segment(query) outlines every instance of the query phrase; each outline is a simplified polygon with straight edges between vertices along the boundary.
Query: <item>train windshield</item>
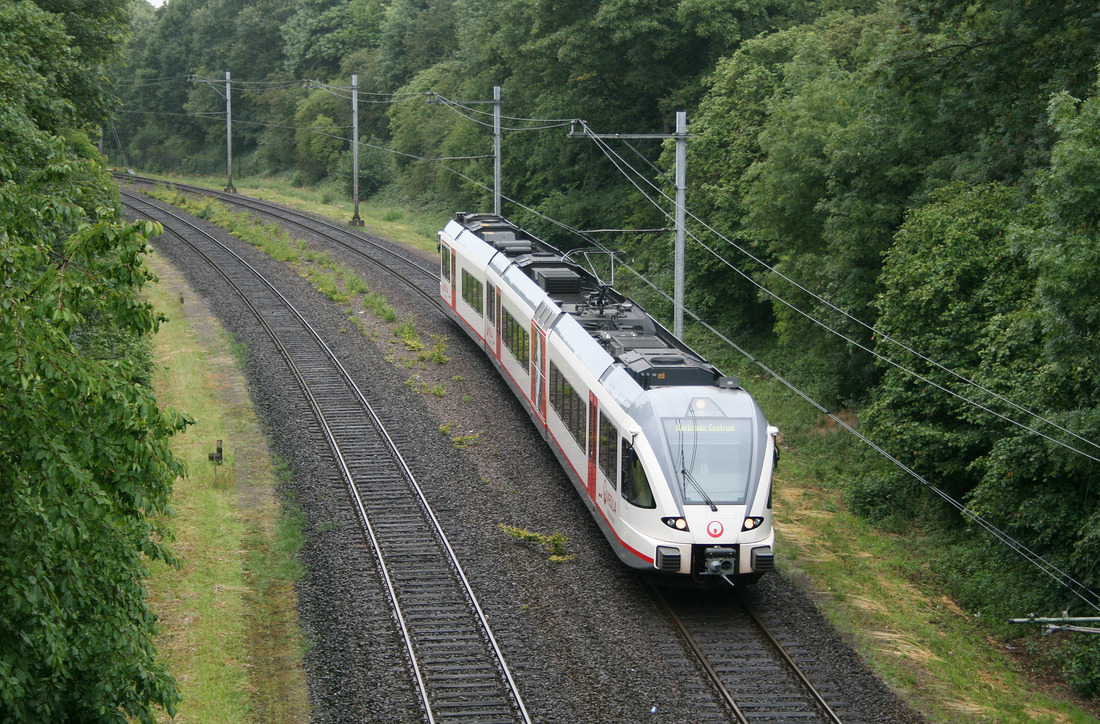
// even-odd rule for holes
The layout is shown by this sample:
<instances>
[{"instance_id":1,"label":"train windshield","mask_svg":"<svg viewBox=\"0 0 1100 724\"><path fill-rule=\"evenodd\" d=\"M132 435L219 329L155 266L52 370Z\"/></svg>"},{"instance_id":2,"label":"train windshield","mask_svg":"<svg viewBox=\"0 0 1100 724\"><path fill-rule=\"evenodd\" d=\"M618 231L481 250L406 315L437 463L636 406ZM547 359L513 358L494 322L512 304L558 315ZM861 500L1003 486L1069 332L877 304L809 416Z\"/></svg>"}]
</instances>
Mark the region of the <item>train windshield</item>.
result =
<instances>
[{"instance_id":1,"label":"train windshield","mask_svg":"<svg viewBox=\"0 0 1100 724\"><path fill-rule=\"evenodd\" d=\"M745 504L752 460L752 421L743 418L690 417L686 418L667 418L663 420L667 441L677 474L681 495L685 504L703 504L715 509L718 504Z\"/></svg>"}]
</instances>

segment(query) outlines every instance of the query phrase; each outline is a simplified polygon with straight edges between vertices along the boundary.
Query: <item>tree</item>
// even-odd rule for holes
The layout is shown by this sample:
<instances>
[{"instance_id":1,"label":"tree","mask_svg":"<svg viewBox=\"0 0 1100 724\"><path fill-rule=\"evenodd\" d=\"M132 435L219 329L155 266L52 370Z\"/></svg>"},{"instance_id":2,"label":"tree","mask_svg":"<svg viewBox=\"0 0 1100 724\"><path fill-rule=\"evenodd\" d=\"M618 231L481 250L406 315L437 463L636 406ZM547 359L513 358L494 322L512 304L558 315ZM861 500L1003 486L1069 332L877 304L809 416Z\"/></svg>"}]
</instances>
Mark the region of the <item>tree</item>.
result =
<instances>
[{"instance_id":1,"label":"tree","mask_svg":"<svg viewBox=\"0 0 1100 724\"><path fill-rule=\"evenodd\" d=\"M378 70L381 87L385 89L396 89L409 81L416 75L448 57L457 46L459 27L456 22L452 0L397 0L388 7L380 28Z\"/></svg>"},{"instance_id":2,"label":"tree","mask_svg":"<svg viewBox=\"0 0 1100 724\"><path fill-rule=\"evenodd\" d=\"M888 15L857 16L837 13L785 32L792 37L791 57L774 70L776 89L766 101L767 118L756 137L760 156L743 174L744 235L761 243L775 268L794 283L764 272L759 280L784 300L774 303L775 331L784 366L797 381L831 406L860 401L877 378L870 356L860 349L871 342L867 329L836 310L834 306L863 321L874 320L872 307L882 256L889 246L919 177L913 163L924 143L911 120L901 115L907 103L893 97L875 82L873 59L891 22Z\"/></svg>"},{"instance_id":3,"label":"tree","mask_svg":"<svg viewBox=\"0 0 1100 724\"><path fill-rule=\"evenodd\" d=\"M1035 300L1032 325L1042 332L1036 343L1026 348L1032 363L1027 375L1018 375L1018 386L1029 390L1032 403L1046 418L1081 437L1073 437L1046 424L1030 423L1068 448L1016 429L998 439L982 469L982 479L972 496L975 505L1024 539L1064 561L1091 586L1099 582L1092 565L1100 555L1100 509L1090 490L1100 482L1100 473L1092 460L1070 448L1100 457L1100 315L1094 294L1100 282L1100 185L1097 181L1100 163L1100 98L1095 93L1081 102L1064 93L1053 98L1047 114L1055 134L1050 167L1038 176L1036 227L1019 229L1016 243L1029 253Z\"/></svg>"},{"instance_id":4,"label":"tree","mask_svg":"<svg viewBox=\"0 0 1100 724\"><path fill-rule=\"evenodd\" d=\"M1012 229L1028 217L1019 208L1019 190L994 184L970 188L958 182L936 192L932 201L909 214L886 258L881 278L882 292L876 302L879 311L877 351L899 367L880 362L884 376L862 418L870 435L894 455L959 500L965 498L979 485L983 474L982 460L1009 431L1005 423L980 408L988 407L1017 420L1020 415L969 383L990 389L1031 406L1035 398L1021 393L1031 389L1039 331L1032 320L1035 274L1027 262L1027 251L1010 241ZM888 475L881 484L862 487L853 496L857 509L876 515L893 514L889 503L898 499L913 482L901 471ZM953 371L958 377L928 362L928 358ZM917 356L890 340L903 344L922 355ZM923 381L905 370L923 375Z\"/></svg>"},{"instance_id":5,"label":"tree","mask_svg":"<svg viewBox=\"0 0 1100 724\"><path fill-rule=\"evenodd\" d=\"M188 419L170 410L161 410L147 385L148 365L132 343L156 328L160 317L137 294L152 277L141 258L155 225L120 221L117 195L83 129L103 99L84 95L92 86L80 86L75 95L57 84L94 70L82 65L67 28L83 27L73 12L63 18L27 2L0 4L0 544L0 721L153 721L153 706L173 711L179 694L154 649L155 620L146 603L142 580L148 559L171 560L158 519L166 515L172 481L184 471L167 446L171 435L184 427Z\"/></svg>"},{"instance_id":6,"label":"tree","mask_svg":"<svg viewBox=\"0 0 1100 724\"><path fill-rule=\"evenodd\" d=\"M937 106L934 122L940 141L928 166L943 179L966 177L974 182L997 180L1007 183L1028 182L1047 159L1053 138L1042 111L1051 95L1064 91L1080 98L1089 92L1100 57L1100 49L1094 41L1100 34L1100 20L1094 4L1083 0L1057 0L1026 4L1011 0L902 0L897 42L884 68L884 80L911 98L930 98Z\"/></svg>"},{"instance_id":7,"label":"tree","mask_svg":"<svg viewBox=\"0 0 1100 724\"><path fill-rule=\"evenodd\" d=\"M315 183L336 168L342 150L347 144L345 140L347 119L350 114L350 105L323 90L313 92L298 104L294 118L296 129L296 164L304 183ZM342 120L338 126L336 118Z\"/></svg>"}]
</instances>

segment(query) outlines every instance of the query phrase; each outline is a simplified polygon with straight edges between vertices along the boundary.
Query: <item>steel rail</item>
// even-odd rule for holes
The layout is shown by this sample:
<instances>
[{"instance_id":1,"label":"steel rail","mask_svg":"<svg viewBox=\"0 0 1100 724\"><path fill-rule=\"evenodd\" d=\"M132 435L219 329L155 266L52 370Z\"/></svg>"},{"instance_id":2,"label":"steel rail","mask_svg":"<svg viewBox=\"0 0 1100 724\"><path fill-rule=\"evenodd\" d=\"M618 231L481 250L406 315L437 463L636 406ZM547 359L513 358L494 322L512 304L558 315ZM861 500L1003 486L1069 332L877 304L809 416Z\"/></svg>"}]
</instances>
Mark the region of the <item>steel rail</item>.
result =
<instances>
[{"instance_id":1,"label":"steel rail","mask_svg":"<svg viewBox=\"0 0 1100 724\"><path fill-rule=\"evenodd\" d=\"M739 724L744 724L761 719L764 715L760 714L748 715L727 687L721 675L702 646L675 608L656 586L650 584L649 589L682 636L691 652L697 659L716 689L720 697L729 707ZM742 607L751 622L767 641L771 649L780 659L813 703L816 713L830 724L843 724L842 720L825 699L819 690L810 680L761 618L746 604L742 601Z\"/></svg>"},{"instance_id":2,"label":"steel rail","mask_svg":"<svg viewBox=\"0 0 1100 724\"><path fill-rule=\"evenodd\" d=\"M792 673L798 678L800 682L832 724L843 724L841 719L830 706L817 688L809 679L774 635L771 630L756 613L753 609L745 604L745 610L760 630L768 639L776 651L782 658Z\"/></svg>"},{"instance_id":3,"label":"steel rail","mask_svg":"<svg viewBox=\"0 0 1100 724\"><path fill-rule=\"evenodd\" d=\"M423 266L418 259L405 257L387 246L372 239L363 233L281 205L241 195L175 182L162 182L152 178L115 173L116 179L153 185L162 183L171 188L218 199L230 205L242 207L273 218L324 238L344 248L404 282L410 289L442 311L443 306L435 289L428 291L423 288L420 281L413 279L397 270L391 265L366 253L355 244L363 243L414 269L425 276L424 282L430 280L438 284L438 275L435 266ZM355 243L348 242L345 238L353 239Z\"/></svg>"},{"instance_id":4,"label":"steel rail","mask_svg":"<svg viewBox=\"0 0 1100 724\"><path fill-rule=\"evenodd\" d=\"M513 702L525 724L529 724L531 720L505 658L454 550L415 476L377 413L335 355L292 304L254 267L211 235L169 210L123 191L123 197L132 200L125 205L141 213L135 204L144 204L194 230L232 256L282 302L326 356L368 415L417 496L423 513L430 519L441 544L446 551L453 571L460 582L467 601L473 609L496 660L496 664L506 683ZM429 693L421 673L411 632L406 624L397 592L373 525L355 484L353 475L325 414L303 374L276 332L248 297L210 257L184 236L173 230L175 234L208 262L246 304L277 347L302 390L324 433L327 442L338 462L342 475L355 502L357 513L374 550L414 673L426 716L430 722L435 722Z\"/></svg>"},{"instance_id":5,"label":"steel rail","mask_svg":"<svg viewBox=\"0 0 1100 724\"><path fill-rule=\"evenodd\" d=\"M749 724L749 720L739 706L732 694L725 685L721 677L683 621L668 601L654 585L650 584L649 589L686 642L717 691L720 697L732 711L739 724Z\"/></svg>"}]
</instances>

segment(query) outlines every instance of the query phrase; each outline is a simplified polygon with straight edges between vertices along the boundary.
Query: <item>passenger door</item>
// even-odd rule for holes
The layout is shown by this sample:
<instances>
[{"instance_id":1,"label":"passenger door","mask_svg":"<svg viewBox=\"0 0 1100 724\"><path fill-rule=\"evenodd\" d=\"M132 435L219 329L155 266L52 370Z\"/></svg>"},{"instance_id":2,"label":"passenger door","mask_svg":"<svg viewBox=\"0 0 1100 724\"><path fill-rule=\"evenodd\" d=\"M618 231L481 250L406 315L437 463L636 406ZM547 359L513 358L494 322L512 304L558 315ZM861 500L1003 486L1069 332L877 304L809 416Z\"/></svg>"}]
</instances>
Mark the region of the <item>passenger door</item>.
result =
<instances>
[{"instance_id":1,"label":"passenger door","mask_svg":"<svg viewBox=\"0 0 1100 724\"><path fill-rule=\"evenodd\" d=\"M531 382L532 386L531 395L532 404L537 416L545 426L546 420L546 390L545 369L545 348L546 344L545 332L532 320L531 331Z\"/></svg>"},{"instance_id":2,"label":"passenger door","mask_svg":"<svg viewBox=\"0 0 1100 724\"><path fill-rule=\"evenodd\" d=\"M487 284L487 301L485 319L485 342L486 348L493 357L499 359L500 349L499 319L500 313L500 296L498 288L492 284Z\"/></svg>"},{"instance_id":3,"label":"passenger door","mask_svg":"<svg viewBox=\"0 0 1100 724\"><path fill-rule=\"evenodd\" d=\"M598 478L596 502L606 518L613 526L617 525L619 499L618 494L619 462L619 433L615 425L601 412L598 416L599 425L598 436L598 466L601 473Z\"/></svg>"},{"instance_id":4,"label":"passenger door","mask_svg":"<svg viewBox=\"0 0 1100 724\"><path fill-rule=\"evenodd\" d=\"M445 244L441 242L440 247L440 294L442 299L454 310L456 302L455 275L456 266L454 250Z\"/></svg>"}]
</instances>

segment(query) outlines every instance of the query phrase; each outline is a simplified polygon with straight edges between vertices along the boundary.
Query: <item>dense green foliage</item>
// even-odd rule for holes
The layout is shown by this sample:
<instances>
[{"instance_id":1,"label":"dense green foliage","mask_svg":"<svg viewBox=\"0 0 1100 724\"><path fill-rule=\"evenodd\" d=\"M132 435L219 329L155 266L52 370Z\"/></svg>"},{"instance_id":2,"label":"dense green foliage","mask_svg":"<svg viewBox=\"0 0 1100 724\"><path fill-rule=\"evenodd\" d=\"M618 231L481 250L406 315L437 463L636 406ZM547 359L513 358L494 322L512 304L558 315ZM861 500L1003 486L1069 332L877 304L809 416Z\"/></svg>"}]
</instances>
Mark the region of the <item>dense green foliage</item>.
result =
<instances>
[{"instance_id":1,"label":"dense green foliage","mask_svg":"<svg viewBox=\"0 0 1100 724\"><path fill-rule=\"evenodd\" d=\"M145 339L160 319L137 294L152 277L141 260L154 224L130 224L119 218L117 193L86 133L105 116L109 101L101 80L100 65L120 40L128 17L125 4L101 0L76 4L45 1L0 4L0 478L0 721L151 721L155 705L173 711L178 698L173 681L156 658L153 643L156 622L146 603L142 579L149 559L170 560L157 519L165 515L172 481L183 471L168 448L168 439L186 423L181 415L160 409L149 388L150 359Z\"/></svg>"},{"instance_id":2,"label":"dense green foliage","mask_svg":"<svg viewBox=\"0 0 1100 724\"><path fill-rule=\"evenodd\" d=\"M429 91L458 100L486 100L499 84L504 102L503 177L507 216L566 247L584 244L540 215L579 229L667 227L671 205L652 186L670 192L671 145L651 141L601 146L566 134L569 119L585 119L595 132L670 132L676 110L689 112L688 201L698 242L688 246L688 304L829 406L854 408L868 435L906 465L1086 585L1100 588L1100 509L1091 487L1100 481L1100 337L1100 93L1100 16L1086 0L767 0L392 0L172 0L139 28L130 46L124 111L115 120L126 153L153 166L222 157L223 118L196 114L221 108L216 88L183 80L188 73L247 81L234 112L244 123L233 147L259 169L348 188L347 93L281 83L306 77L345 88L354 73L366 93L361 111L360 137L392 150L362 154L363 187L472 210L489 208L489 105L456 109L426 102ZM939 525L952 553L934 565L968 606L997 615L1081 607L1081 601L992 543L914 478L885 463L868 462L843 481L854 509L886 526ZM671 237L665 233L599 237L626 250L632 265L668 290ZM1088 652L1075 658L1074 680L1088 691L1100 680ZM625 273L618 278L658 313L669 306ZM634 151L662 168L655 174Z\"/></svg>"}]
</instances>

